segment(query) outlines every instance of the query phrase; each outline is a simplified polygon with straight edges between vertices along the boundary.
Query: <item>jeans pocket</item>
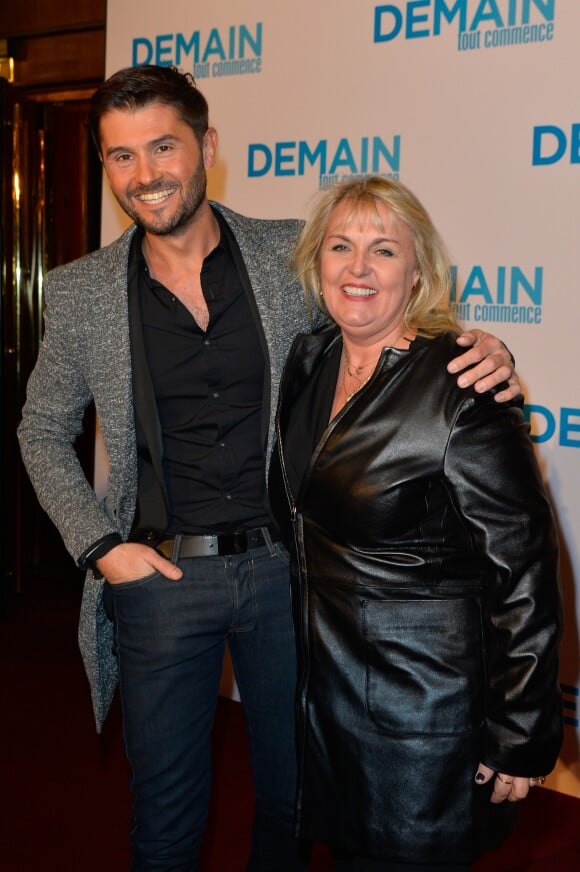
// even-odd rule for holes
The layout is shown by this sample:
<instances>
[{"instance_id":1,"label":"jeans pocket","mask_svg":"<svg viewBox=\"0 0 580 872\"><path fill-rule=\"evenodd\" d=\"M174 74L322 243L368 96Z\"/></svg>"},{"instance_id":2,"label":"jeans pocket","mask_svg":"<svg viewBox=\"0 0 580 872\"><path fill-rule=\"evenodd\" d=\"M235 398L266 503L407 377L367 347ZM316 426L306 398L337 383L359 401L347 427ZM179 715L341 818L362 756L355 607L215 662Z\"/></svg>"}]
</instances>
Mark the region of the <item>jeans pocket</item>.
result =
<instances>
[{"instance_id":1,"label":"jeans pocket","mask_svg":"<svg viewBox=\"0 0 580 872\"><path fill-rule=\"evenodd\" d=\"M105 584L110 590L113 595L120 592L136 588L140 588L148 584L152 581L156 579L162 575L157 571L137 579L113 583L106 581Z\"/></svg>"},{"instance_id":2,"label":"jeans pocket","mask_svg":"<svg viewBox=\"0 0 580 872\"><path fill-rule=\"evenodd\" d=\"M273 556L278 558L288 567L290 563L290 557L289 553L281 542L274 542L273 545Z\"/></svg>"}]
</instances>

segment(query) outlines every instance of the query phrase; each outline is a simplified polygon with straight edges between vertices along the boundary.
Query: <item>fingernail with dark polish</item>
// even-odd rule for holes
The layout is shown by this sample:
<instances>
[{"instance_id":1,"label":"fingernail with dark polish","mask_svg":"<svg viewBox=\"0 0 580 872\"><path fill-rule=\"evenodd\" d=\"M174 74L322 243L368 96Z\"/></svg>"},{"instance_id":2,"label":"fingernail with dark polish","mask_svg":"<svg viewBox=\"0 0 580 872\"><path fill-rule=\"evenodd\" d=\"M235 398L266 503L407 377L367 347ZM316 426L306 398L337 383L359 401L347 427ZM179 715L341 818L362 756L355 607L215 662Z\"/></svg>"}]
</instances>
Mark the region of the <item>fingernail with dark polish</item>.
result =
<instances>
[{"instance_id":1,"label":"fingernail with dark polish","mask_svg":"<svg viewBox=\"0 0 580 872\"><path fill-rule=\"evenodd\" d=\"M484 782L485 780L485 776L483 773L479 772L478 772L475 777L475 780L480 783Z\"/></svg>"}]
</instances>

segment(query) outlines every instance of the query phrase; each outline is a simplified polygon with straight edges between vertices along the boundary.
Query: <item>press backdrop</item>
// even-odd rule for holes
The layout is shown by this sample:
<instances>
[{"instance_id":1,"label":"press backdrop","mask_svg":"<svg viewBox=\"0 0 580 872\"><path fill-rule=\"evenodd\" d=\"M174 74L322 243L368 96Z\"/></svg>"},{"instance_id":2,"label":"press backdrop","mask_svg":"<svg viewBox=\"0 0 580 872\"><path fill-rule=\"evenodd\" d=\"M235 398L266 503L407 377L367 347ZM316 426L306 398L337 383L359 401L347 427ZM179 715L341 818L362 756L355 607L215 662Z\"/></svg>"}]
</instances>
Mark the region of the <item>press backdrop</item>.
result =
<instances>
[{"instance_id":1,"label":"press backdrop","mask_svg":"<svg viewBox=\"0 0 580 872\"><path fill-rule=\"evenodd\" d=\"M561 673L566 719L565 742L558 767L547 783L551 787L580 797L578 696L580 670L578 644L580 565L580 392L578 385L580 294L577 263L580 250L579 202L580 160L580 4L575 0L412 0L377 4L368 0L324 2L255 0L203 3L188 0L108 0L107 74L136 63L172 64L192 72L210 104L211 120L220 134L220 160L210 177L209 195L246 214L259 217L303 216L314 191L344 177L375 172L400 178L415 191L428 208L449 246L458 275L455 302L462 322L499 334L513 351L525 392L527 413L560 528L566 622ZM103 207L102 244L116 237L126 223L106 191ZM102 484L107 462L99 454L97 473Z\"/></svg>"}]
</instances>

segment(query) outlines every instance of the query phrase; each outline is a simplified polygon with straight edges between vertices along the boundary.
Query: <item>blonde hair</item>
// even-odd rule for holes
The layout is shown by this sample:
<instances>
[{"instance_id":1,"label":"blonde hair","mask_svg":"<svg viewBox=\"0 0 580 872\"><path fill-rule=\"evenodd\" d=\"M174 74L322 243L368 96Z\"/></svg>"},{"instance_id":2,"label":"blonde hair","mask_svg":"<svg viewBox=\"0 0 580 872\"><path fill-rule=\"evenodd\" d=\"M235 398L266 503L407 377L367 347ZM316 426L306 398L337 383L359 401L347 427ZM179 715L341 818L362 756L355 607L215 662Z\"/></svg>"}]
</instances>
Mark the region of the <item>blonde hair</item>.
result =
<instances>
[{"instance_id":1,"label":"blonde hair","mask_svg":"<svg viewBox=\"0 0 580 872\"><path fill-rule=\"evenodd\" d=\"M342 182L323 192L318 198L301 232L294 255L293 263L304 290L308 302L313 303L328 315L321 293L320 280L320 254L331 213L339 203L347 202L352 206L347 218L366 210L374 210L378 224L377 203L381 203L393 212L408 228L411 234L418 272L420 276L413 289L405 314L405 328L424 336L434 336L447 331L459 332L460 328L452 313L449 303L451 275L447 250L427 211L413 193L399 181L380 176L370 176Z\"/></svg>"}]
</instances>

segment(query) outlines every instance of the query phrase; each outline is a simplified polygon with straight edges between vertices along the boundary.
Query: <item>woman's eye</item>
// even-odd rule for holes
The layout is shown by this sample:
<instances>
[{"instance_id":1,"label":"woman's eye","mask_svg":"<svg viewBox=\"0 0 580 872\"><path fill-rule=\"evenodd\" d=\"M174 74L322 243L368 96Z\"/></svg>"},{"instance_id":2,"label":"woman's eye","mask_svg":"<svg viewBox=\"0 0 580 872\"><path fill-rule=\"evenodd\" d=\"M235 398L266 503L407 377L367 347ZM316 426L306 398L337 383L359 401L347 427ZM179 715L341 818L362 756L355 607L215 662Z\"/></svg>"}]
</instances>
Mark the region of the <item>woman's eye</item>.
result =
<instances>
[{"instance_id":1,"label":"woman's eye","mask_svg":"<svg viewBox=\"0 0 580 872\"><path fill-rule=\"evenodd\" d=\"M382 248L377 250L377 252L380 256L385 257L392 257L394 252L390 249L386 248Z\"/></svg>"}]
</instances>

